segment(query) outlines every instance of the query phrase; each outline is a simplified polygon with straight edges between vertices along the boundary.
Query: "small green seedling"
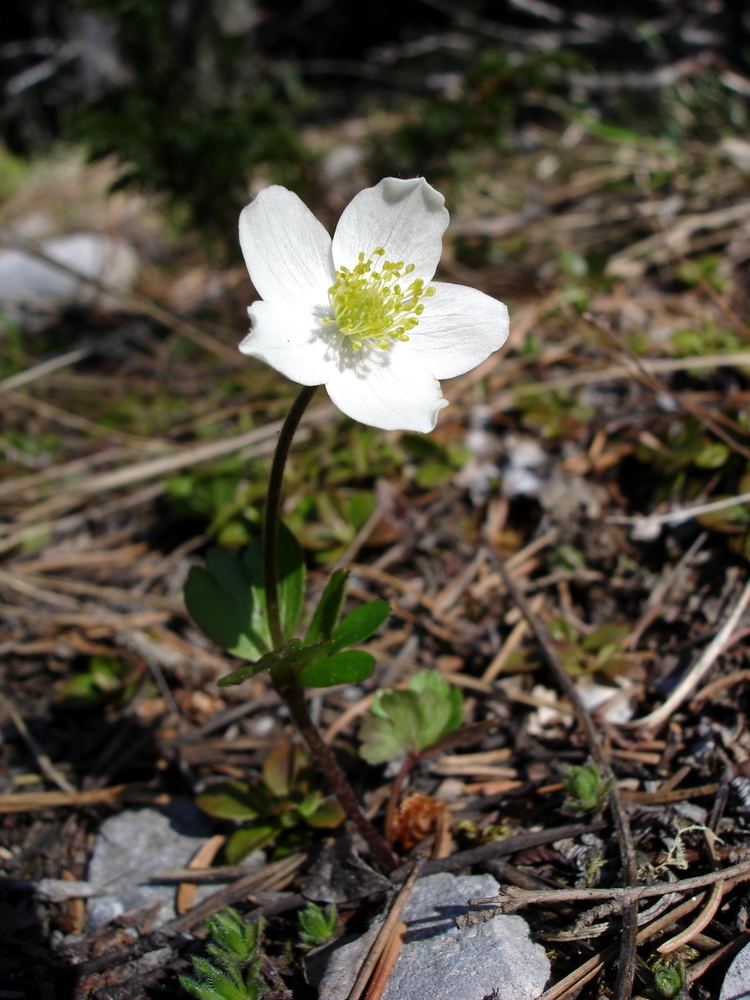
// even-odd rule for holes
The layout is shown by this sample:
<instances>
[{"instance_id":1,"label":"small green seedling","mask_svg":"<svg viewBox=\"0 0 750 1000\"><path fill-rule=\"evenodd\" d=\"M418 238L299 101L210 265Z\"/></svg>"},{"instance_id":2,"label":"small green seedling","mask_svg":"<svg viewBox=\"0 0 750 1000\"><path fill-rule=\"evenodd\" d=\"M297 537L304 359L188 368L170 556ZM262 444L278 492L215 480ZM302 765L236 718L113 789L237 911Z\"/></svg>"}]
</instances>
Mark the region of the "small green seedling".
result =
<instances>
[{"instance_id":1,"label":"small green seedling","mask_svg":"<svg viewBox=\"0 0 750 1000\"><path fill-rule=\"evenodd\" d=\"M314 948L329 942L341 932L342 927L335 904L324 909L311 900L305 908L298 913L298 920L300 931L300 942L308 948Z\"/></svg>"},{"instance_id":2,"label":"small green seedling","mask_svg":"<svg viewBox=\"0 0 750 1000\"><path fill-rule=\"evenodd\" d=\"M596 813L602 810L606 803L612 784L611 780L605 780L596 765L591 762L584 765L570 767L565 774L564 782L566 793L566 797L563 808L566 812L577 813Z\"/></svg>"},{"instance_id":3,"label":"small green seedling","mask_svg":"<svg viewBox=\"0 0 750 1000\"><path fill-rule=\"evenodd\" d=\"M380 764L406 754L418 755L434 747L460 726L463 716L461 692L436 672L422 671L412 676L406 690L383 690L376 693L372 706L360 729L359 736L361 743L360 754L369 764Z\"/></svg>"},{"instance_id":4,"label":"small green seedling","mask_svg":"<svg viewBox=\"0 0 750 1000\"><path fill-rule=\"evenodd\" d=\"M206 923L212 939L206 948L214 961L197 956L192 959L194 976L180 975L179 980L184 990L200 1000L260 1000L265 988L265 984L260 972L260 960L258 952L263 925L261 920L253 924L247 924L236 910L230 908L210 918Z\"/></svg>"},{"instance_id":5,"label":"small green seedling","mask_svg":"<svg viewBox=\"0 0 750 1000\"><path fill-rule=\"evenodd\" d=\"M628 653L625 643L631 629L624 623L605 623L586 634L580 634L565 618L555 618L550 625L550 633L555 643L560 662L570 676L599 676L610 677L625 673L633 661L633 657Z\"/></svg>"},{"instance_id":6,"label":"small green seedling","mask_svg":"<svg viewBox=\"0 0 750 1000\"><path fill-rule=\"evenodd\" d=\"M668 958L656 960L651 967L651 971L653 978L653 993L655 997L666 1000L677 1000L682 996L686 981L686 971L684 962L680 959L675 961Z\"/></svg>"},{"instance_id":7,"label":"small green seedling","mask_svg":"<svg viewBox=\"0 0 750 1000\"><path fill-rule=\"evenodd\" d=\"M55 705L60 709L85 711L98 708L111 703L123 704L129 701L137 691L140 681L128 669L126 664L115 657L104 655L91 656L86 671L74 674L57 687L54 698Z\"/></svg>"},{"instance_id":8,"label":"small green seedling","mask_svg":"<svg viewBox=\"0 0 750 1000\"><path fill-rule=\"evenodd\" d=\"M207 814L217 818L243 821L243 825L230 835L223 850L229 864L239 863L247 854L272 844L276 844L276 856L280 856L295 848L305 837L305 828L334 829L343 822L345 815L335 796L325 796L313 783L310 754L298 744L283 742L270 751L263 764L260 781L251 783L239 781L221 782L197 797L197 805Z\"/></svg>"}]
</instances>

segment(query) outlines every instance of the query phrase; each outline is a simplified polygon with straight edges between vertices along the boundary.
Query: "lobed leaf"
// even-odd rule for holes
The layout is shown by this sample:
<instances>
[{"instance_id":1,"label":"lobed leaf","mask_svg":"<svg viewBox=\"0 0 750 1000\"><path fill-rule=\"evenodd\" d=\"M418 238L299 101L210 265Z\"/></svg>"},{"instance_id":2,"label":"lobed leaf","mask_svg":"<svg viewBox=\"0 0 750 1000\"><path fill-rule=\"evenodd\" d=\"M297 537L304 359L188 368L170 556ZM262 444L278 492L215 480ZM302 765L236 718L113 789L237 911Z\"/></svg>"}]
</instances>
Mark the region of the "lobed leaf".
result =
<instances>
[{"instance_id":1,"label":"lobed leaf","mask_svg":"<svg viewBox=\"0 0 750 1000\"><path fill-rule=\"evenodd\" d=\"M412 676L407 690L385 690L377 693L369 714L362 723L359 734L361 742L360 755L371 764L380 764L407 753L420 753L434 746L462 723L462 696L460 691L445 680L440 674L424 670Z\"/></svg>"}]
</instances>

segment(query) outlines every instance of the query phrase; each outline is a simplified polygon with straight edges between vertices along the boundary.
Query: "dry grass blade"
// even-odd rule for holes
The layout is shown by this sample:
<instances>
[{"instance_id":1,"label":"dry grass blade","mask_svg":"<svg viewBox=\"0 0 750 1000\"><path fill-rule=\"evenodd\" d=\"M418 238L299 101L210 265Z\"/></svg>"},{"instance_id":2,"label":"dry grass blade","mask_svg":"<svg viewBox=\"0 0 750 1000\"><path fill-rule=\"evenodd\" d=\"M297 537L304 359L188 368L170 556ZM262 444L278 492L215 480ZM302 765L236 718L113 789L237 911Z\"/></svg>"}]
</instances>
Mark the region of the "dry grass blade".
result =
<instances>
[{"instance_id":1,"label":"dry grass blade","mask_svg":"<svg viewBox=\"0 0 750 1000\"><path fill-rule=\"evenodd\" d=\"M750 602L750 580L748 580L734 606L720 629L701 655L688 670L673 692L661 706L648 714L627 724L629 728L641 727L648 728L656 728L668 721L674 712L692 693L723 651L738 625Z\"/></svg>"},{"instance_id":2,"label":"dry grass blade","mask_svg":"<svg viewBox=\"0 0 750 1000\"><path fill-rule=\"evenodd\" d=\"M0 814L24 813L59 808L75 808L96 805L114 805L122 798L128 789L125 784L111 787L82 792L31 792L6 794L0 795Z\"/></svg>"},{"instance_id":3,"label":"dry grass blade","mask_svg":"<svg viewBox=\"0 0 750 1000\"><path fill-rule=\"evenodd\" d=\"M30 732L24 720L9 697L0 692L0 708L8 715L16 729L30 750L41 772L64 794L77 797L78 793L75 788L53 763L39 745Z\"/></svg>"},{"instance_id":4,"label":"dry grass blade","mask_svg":"<svg viewBox=\"0 0 750 1000\"><path fill-rule=\"evenodd\" d=\"M394 899L389 912L363 964L358 972L353 986L347 1000L361 1000L369 986L372 977L384 951L392 941L395 935L400 941L400 934L397 935L401 915L411 895L422 870L423 862L418 860L414 865L410 874Z\"/></svg>"},{"instance_id":5,"label":"dry grass blade","mask_svg":"<svg viewBox=\"0 0 750 1000\"><path fill-rule=\"evenodd\" d=\"M635 885L637 878L635 848L630 830L630 823L618 790L616 781L602 747L601 739L572 679L560 663L545 628L501 561L497 559L498 569L506 587L527 620L540 646L558 684L573 706L577 720L586 735L592 757L610 783L609 804L617 835L624 877L631 886ZM633 901L626 905L623 920L623 932L615 991L618 996L630 997L635 974L637 922L637 906Z\"/></svg>"}]
</instances>

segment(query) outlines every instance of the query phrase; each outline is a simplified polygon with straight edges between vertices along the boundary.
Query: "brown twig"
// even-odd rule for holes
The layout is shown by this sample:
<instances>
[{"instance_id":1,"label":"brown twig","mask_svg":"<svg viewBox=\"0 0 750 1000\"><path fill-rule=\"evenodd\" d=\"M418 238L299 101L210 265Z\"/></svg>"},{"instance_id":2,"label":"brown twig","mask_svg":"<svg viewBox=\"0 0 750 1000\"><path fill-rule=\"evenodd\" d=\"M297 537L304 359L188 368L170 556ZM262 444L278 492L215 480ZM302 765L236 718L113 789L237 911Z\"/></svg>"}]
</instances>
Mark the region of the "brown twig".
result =
<instances>
[{"instance_id":1,"label":"brown twig","mask_svg":"<svg viewBox=\"0 0 750 1000\"><path fill-rule=\"evenodd\" d=\"M235 881L229 886L218 890L192 908L184 915L171 920L162 927L143 936L129 946L102 954L74 965L73 970L79 979L132 961L151 951L168 946L172 939L191 930L213 914L255 892L266 891L283 879L299 870L307 857L302 854L295 854L278 862L274 862ZM61 975L70 973L71 969L61 970Z\"/></svg>"},{"instance_id":2,"label":"brown twig","mask_svg":"<svg viewBox=\"0 0 750 1000\"><path fill-rule=\"evenodd\" d=\"M23 718L9 697L0 692L0 709L4 710L13 724L19 735L26 745L34 758L41 772L66 795L73 796L78 794L76 789L52 762L48 756L41 748L29 730Z\"/></svg>"},{"instance_id":3,"label":"brown twig","mask_svg":"<svg viewBox=\"0 0 750 1000\"><path fill-rule=\"evenodd\" d=\"M667 721L678 707L687 699L713 665L728 643L750 603L750 579L748 579L737 601L719 630L700 656L688 669L680 682L667 699L661 706L645 716L627 723L630 728L640 727L655 728Z\"/></svg>"},{"instance_id":4,"label":"brown twig","mask_svg":"<svg viewBox=\"0 0 750 1000\"><path fill-rule=\"evenodd\" d=\"M584 834L600 830L607 824L602 820L596 820L587 824L570 824L558 827L509 836L502 840L455 853L446 858L429 860L424 863L422 873L425 876L443 872L451 872L483 863L489 859L497 858L562 840L578 838ZM406 878L411 868L405 864L391 874L392 881L398 882Z\"/></svg>"},{"instance_id":5,"label":"brown twig","mask_svg":"<svg viewBox=\"0 0 750 1000\"><path fill-rule=\"evenodd\" d=\"M683 893L696 891L718 883L734 883L750 879L750 859L729 867L702 875L671 882L658 882L653 884L622 887L528 890L509 885L500 895L483 899L470 899L471 905L492 904L504 911L520 909L526 906L576 901L617 900L621 905L668 893Z\"/></svg>"},{"instance_id":6,"label":"brown twig","mask_svg":"<svg viewBox=\"0 0 750 1000\"><path fill-rule=\"evenodd\" d=\"M547 632L540 620L498 556L493 553L498 570L508 591L528 622L543 652L546 661L560 687L572 705L578 722L586 735L592 757L610 784L609 805L616 831L620 850L624 879L631 886L635 885L637 878L637 867L634 847L628 817L618 791L616 780L603 750L598 732L589 713L583 703L574 682L561 664ZM635 974L637 923L637 907L634 902L626 905L623 920L623 932L614 994L624 1000L630 997Z\"/></svg>"}]
</instances>

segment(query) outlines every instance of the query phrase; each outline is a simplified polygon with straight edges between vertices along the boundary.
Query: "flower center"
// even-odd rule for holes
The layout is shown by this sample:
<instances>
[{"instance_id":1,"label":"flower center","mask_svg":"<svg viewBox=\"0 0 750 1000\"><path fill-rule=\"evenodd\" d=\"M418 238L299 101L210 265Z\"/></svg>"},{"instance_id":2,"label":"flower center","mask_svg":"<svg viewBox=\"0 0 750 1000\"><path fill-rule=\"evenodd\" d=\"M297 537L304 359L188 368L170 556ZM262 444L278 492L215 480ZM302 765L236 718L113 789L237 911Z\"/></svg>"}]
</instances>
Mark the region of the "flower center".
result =
<instances>
[{"instance_id":1,"label":"flower center","mask_svg":"<svg viewBox=\"0 0 750 1000\"><path fill-rule=\"evenodd\" d=\"M377 247L367 258L363 252L359 253L357 264L351 269L343 266L337 269L335 282L328 291L333 316L325 318L323 323L335 323L342 334L348 338L353 349L359 351L364 346L373 346L385 350L390 349L394 341L409 341L408 332L417 326L425 307L420 300L435 294L434 286L426 286L422 279L414 279L404 286L401 282L415 270L415 265L382 260L385 250Z\"/></svg>"}]
</instances>

